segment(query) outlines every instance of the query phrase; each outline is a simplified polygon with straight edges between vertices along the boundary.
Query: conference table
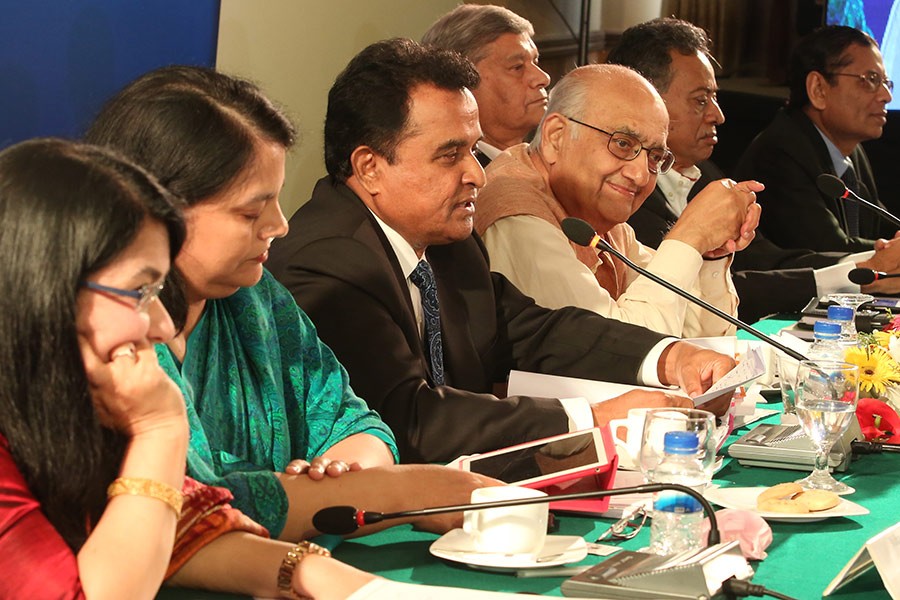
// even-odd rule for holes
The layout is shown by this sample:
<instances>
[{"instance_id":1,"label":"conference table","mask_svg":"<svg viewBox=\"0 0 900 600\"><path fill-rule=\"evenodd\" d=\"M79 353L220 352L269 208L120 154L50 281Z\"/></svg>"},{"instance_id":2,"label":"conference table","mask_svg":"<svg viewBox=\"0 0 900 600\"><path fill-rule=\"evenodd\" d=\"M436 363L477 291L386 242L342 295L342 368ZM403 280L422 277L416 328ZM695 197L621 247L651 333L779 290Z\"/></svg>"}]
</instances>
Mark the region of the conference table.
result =
<instances>
[{"instance_id":1,"label":"conference table","mask_svg":"<svg viewBox=\"0 0 900 600\"><path fill-rule=\"evenodd\" d=\"M900 520L900 456L887 454L865 455L852 462L847 471L834 476L857 490L848 499L867 508L871 513L861 516L837 517L815 522L769 522L774 537L764 560L750 562L756 573L752 582L798 599L818 599L829 583L867 540ZM358 568L398 581L561 597L560 586L566 577L520 578L511 573L487 572L437 558L429 554L429 546L437 539L437 535L413 530L408 524L360 538L344 541L332 552L335 557ZM723 487L768 486L806 476L803 472L761 467L745 467L727 455L713 482ZM562 513L556 516L557 535L577 535L593 542L614 520ZM831 595L838 600L861 598L876 600L890 598L874 568ZM638 550L649 545L649 521L633 539L614 543L627 550ZM209 594L187 590L167 590L159 598L195 599L237 597ZM770 319L757 325L765 331L772 332L791 322ZM587 567L605 559L589 554L579 565ZM730 443L749 429L735 430L726 444ZM778 422L779 415L772 415L758 422ZM781 408L778 401L767 404L765 408Z\"/></svg>"}]
</instances>

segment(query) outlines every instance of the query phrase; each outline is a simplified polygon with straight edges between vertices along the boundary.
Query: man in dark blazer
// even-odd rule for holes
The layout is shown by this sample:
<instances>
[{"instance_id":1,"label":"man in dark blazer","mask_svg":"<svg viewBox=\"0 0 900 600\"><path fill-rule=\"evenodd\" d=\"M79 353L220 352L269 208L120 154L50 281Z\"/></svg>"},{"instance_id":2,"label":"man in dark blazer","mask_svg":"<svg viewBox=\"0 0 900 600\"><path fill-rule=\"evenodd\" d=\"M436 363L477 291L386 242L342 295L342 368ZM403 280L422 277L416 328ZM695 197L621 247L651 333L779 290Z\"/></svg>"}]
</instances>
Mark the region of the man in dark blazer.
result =
<instances>
[{"instance_id":1,"label":"man in dark blazer","mask_svg":"<svg viewBox=\"0 0 900 600\"><path fill-rule=\"evenodd\" d=\"M660 18L627 29L609 55L608 62L628 66L640 72L652 82L665 101L670 117L668 145L676 158L672 171L659 178L656 188L628 221L641 243L656 248L688 202L711 181L725 177L720 169L708 160L717 141L716 128L724 122L725 117L716 100L717 87L706 32L690 23L675 18ZM895 272L900 266L900 243L892 251L882 243L873 258L868 252L852 256L845 252L815 252L804 249L783 249L758 232L746 250L735 254L732 266L732 277L740 299L739 317L752 322L775 312L798 312L815 296L839 292L857 292L861 289L847 280L847 272L857 267ZM891 291L885 281L875 286L867 286L865 291Z\"/></svg>"},{"instance_id":2,"label":"man in dark blazer","mask_svg":"<svg viewBox=\"0 0 900 600\"><path fill-rule=\"evenodd\" d=\"M877 203L878 195L870 165L860 142L880 137L886 120L886 106L891 99L892 83L886 78L884 63L876 42L865 33L848 27L832 26L819 29L804 37L793 51L789 72L790 97L788 108L779 112L773 121L747 148L736 169L736 176L756 178L768 188L758 197L764 211L759 227L773 242L783 247L852 252L873 249L877 238L893 238L896 228L868 209L830 196L817 189L816 178L823 173L840 176L848 187L864 198Z\"/></svg>"},{"instance_id":3,"label":"man in dark blazer","mask_svg":"<svg viewBox=\"0 0 900 600\"><path fill-rule=\"evenodd\" d=\"M471 61L479 73L480 82L472 91L478 105L483 138L478 142L475 155L484 168L501 152L512 146L524 142L540 121L547 105L549 77L538 65L538 50L532 38L535 30L529 21L501 6L468 3L461 4L438 19L422 37L422 44L455 51Z\"/></svg>"},{"instance_id":4,"label":"man in dark blazer","mask_svg":"<svg viewBox=\"0 0 900 600\"><path fill-rule=\"evenodd\" d=\"M325 127L325 158L329 175L317 184L311 200L291 218L291 234L271 246L270 268L312 318L320 334L347 368L354 388L395 430L402 461L439 461L604 423L634 406L684 405L684 401L656 392L633 392L600 404L519 396L500 399L490 393L514 369L630 383L678 384L692 395L706 389L734 365L731 358L575 308L555 311L539 307L499 275L490 272L484 247L471 231L477 191L484 183L484 173L472 153L481 134L476 103L469 89L477 84L478 74L467 60L452 52L425 48L408 40L388 40L371 45L353 59L331 88ZM712 406L721 413L728 400Z\"/></svg>"}]
</instances>

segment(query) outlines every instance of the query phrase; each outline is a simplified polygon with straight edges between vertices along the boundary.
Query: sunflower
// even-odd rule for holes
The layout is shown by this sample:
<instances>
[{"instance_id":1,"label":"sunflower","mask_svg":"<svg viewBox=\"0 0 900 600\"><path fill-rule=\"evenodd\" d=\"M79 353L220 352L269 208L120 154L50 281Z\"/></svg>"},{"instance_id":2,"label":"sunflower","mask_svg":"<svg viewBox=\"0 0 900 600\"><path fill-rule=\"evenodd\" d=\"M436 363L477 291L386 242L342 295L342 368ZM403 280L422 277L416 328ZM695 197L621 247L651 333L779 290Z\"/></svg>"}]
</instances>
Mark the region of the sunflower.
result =
<instances>
[{"instance_id":1,"label":"sunflower","mask_svg":"<svg viewBox=\"0 0 900 600\"><path fill-rule=\"evenodd\" d=\"M871 345L864 347L853 347L848 349L845 354L845 361L859 366L859 387L861 392L873 392L879 396L884 394L888 386L900 383L900 369L888 352L881 347Z\"/></svg>"}]
</instances>

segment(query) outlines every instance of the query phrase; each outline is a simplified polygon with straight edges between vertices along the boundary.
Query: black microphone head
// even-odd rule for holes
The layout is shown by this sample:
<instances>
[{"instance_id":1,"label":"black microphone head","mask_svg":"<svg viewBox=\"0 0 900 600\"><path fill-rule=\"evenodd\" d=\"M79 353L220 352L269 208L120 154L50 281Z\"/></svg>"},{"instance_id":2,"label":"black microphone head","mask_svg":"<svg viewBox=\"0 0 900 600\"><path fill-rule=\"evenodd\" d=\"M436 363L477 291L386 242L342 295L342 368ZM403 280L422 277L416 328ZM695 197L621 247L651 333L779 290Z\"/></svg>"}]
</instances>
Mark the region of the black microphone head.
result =
<instances>
[{"instance_id":1,"label":"black microphone head","mask_svg":"<svg viewBox=\"0 0 900 600\"><path fill-rule=\"evenodd\" d=\"M357 521L357 515L358 511L355 507L349 506L333 506L322 509L315 513L312 520L314 526L320 533L331 534L344 535L352 533L359 529L359 525Z\"/></svg>"},{"instance_id":2,"label":"black microphone head","mask_svg":"<svg viewBox=\"0 0 900 600\"><path fill-rule=\"evenodd\" d=\"M569 217L562 220L562 229L566 236L573 242L582 246L590 246L596 234L595 230L590 224L583 220L576 218Z\"/></svg>"},{"instance_id":3,"label":"black microphone head","mask_svg":"<svg viewBox=\"0 0 900 600\"><path fill-rule=\"evenodd\" d=\"M818 189L824 194L832 198L837 198L843 196L847 189L845 183L839 178L831 174L823 173L817 177L816 182Z\"/></svg>"},{"instance_id":4,"label":"black microphone head","mask_svg":"<svg viewBox=\"0 0 900 600\"><path fill-rule=\"evenodd\" d=\"M859 285L865 285L873 283L877 279L876 272L871 269L861 268L855 268L848 273L848 279L852 282Z\"/></svg>"}]
</instances>

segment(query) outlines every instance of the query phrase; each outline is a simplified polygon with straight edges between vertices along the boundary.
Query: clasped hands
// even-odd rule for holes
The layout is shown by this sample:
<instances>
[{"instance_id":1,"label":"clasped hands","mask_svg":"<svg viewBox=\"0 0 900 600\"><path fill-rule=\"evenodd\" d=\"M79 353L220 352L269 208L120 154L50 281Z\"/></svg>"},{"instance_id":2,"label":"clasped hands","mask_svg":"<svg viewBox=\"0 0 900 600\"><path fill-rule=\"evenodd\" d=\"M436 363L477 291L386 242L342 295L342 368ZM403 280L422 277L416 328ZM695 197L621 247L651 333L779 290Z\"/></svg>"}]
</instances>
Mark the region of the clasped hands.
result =
<instances>
[{"instance_id":1,"label":"clasped hands","mask_svg":"<svg viewBox=\"0 0 900 600\"><path fill-rule=\"evenodd\" d=\"M729 179L722 179L709 184L690 201L682 214L666 238L678 240L688 244L697 250L704 258L714 259L723 257L746 248L755 237L755 230L759 223L761 208L756 202L756 193L764 190L763 184L752 180L739 182L735 182Z\"/></svg>"}]
</instances>

